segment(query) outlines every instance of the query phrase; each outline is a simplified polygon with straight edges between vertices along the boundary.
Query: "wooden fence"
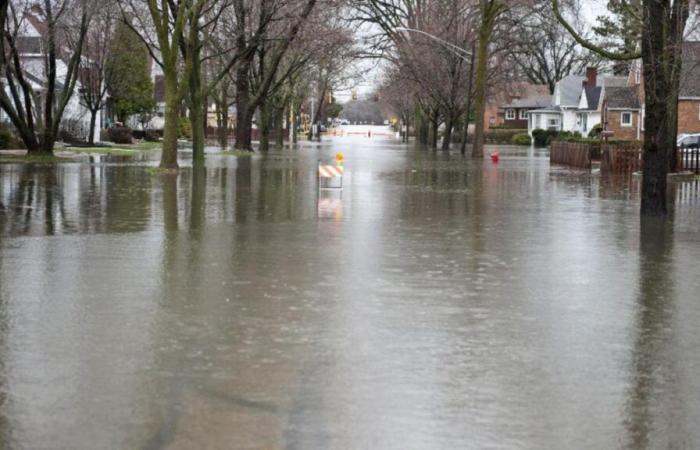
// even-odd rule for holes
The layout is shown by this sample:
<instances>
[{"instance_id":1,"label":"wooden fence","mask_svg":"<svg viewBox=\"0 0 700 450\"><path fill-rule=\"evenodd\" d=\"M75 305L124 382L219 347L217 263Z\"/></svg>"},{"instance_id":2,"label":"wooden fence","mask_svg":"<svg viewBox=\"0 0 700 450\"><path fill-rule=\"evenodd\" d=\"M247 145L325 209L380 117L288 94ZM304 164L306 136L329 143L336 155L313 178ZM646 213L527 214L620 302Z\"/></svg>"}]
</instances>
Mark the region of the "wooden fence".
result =
<instances>
[{"instance_id":1,"label":"wooden fence","mask_svg":"<svg viewBox=\"0 0 700 450\"><path fill-rule=\"evenodd\" d=\"M630 174L636 172L641 171L642 167L642 144L639 142L603 144L601 150L601 173L624 174Z\"/></svg>"},{"instance_id":2,"label":"wooden fence","mask_svg":"<svg viewBox=\"0 0 700 450\"><path fill-rule=\"evenodd\" d=\"M643 164L643 143L636 141L628 142L604 143L601 144L591 143L553 142L550 146L550 163L555 164L560 164L578 168L590 169L592 161L600 159L601 174L629 174L641 171ZM679 148L677 155L677 167L676 172L691 172L700 175L700 148Z\"/></svg>"},{"instance_id":3,"label":"wooden fence","mask_svg":"<svg viewBox=\"0 0 700 450\"><path fill-rule=\"evenodd\" d=\"M590 169L592 161L593 151L591 144L555 141L550 144L550 164L560 164L583 169Z\"/></svg>"}]
</instances>

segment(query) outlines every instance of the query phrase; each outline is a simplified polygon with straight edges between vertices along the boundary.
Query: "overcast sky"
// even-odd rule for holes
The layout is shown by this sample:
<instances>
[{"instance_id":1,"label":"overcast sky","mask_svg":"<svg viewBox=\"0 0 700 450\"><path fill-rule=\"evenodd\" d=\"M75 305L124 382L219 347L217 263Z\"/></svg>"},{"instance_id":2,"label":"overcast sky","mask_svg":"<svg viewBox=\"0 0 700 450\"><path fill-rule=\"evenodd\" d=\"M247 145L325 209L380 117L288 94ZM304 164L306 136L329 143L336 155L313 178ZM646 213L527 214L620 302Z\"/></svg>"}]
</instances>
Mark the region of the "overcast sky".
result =
<instances>
[{"instance_id":1,"label":"overcast sky","mask_svg":"<svg viewBox=\"0 0 700 450\"><path fill-rule=\"evenodd\" d=\"M355 87L360 98L372 92L381 81L381 65L374 61L356 61L358 71L365 73L364 79L359 85ZM582 19L589 24L593 24L598 16L605 14L606 10L607 0L580 0ZM351 98L351 89L336 91L335 95L340 103L347 101Z\"/></svg>"}]
</instances>

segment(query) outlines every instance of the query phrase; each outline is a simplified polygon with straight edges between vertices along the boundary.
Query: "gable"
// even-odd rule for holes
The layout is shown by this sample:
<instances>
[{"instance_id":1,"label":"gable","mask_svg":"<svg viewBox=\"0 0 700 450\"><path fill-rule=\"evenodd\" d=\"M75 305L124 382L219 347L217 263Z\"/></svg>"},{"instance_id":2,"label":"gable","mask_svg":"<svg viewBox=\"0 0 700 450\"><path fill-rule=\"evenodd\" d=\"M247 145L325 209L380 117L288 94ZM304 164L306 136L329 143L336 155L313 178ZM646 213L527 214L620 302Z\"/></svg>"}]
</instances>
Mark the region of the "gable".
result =
<instances>
[{"instance_id":1,"label":"gable","mask_svg":"<svg viewBox=\"0 0 700 450\"><path fill-rule=\"evenodd\" d=\"M582 89L578 106L578 109L587 109L589 108L588 104L588 100L585 89Z\"/></svg>"}]
</instances>

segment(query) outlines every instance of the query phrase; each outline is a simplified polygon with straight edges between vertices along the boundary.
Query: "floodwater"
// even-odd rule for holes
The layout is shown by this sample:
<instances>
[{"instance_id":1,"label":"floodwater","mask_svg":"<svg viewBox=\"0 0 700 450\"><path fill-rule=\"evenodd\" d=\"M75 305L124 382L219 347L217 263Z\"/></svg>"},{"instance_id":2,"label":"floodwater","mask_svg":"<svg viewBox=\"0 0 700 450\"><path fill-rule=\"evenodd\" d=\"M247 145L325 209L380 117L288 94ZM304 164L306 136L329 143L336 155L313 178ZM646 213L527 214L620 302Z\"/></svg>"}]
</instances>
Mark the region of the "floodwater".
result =
<instances>
[{"instance_id":1,"label":"floodwater","mask_svg":"<svg viewBox=\"0 0 700 450\"><path fill-rule=\"evenodd\" d=\"M611 179L550 166L544 152L501 148L501 164L413 148L379 135L343 137L252 157L208 156L206 170L192 170L184 153L180 176L154 174L152 158L105 158L55 166L0 164L0 447L12 449L213 449L700 448L700 187L697 182L673 186L674 220L669 224L639 223L637 180ZM317 192L316 160L331 160L337 150L345 154L344 190Z\"/></svg>"}]
</instances>

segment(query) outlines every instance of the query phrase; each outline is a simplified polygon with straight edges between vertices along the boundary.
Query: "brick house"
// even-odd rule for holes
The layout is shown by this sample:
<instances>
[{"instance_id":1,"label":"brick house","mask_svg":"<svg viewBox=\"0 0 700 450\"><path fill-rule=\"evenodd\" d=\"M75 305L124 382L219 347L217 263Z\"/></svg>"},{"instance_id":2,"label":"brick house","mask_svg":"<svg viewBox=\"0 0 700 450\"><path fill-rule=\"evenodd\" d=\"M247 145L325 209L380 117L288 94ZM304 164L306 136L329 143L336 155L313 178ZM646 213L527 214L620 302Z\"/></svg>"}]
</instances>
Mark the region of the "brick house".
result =
<instances>
[{"instance_id":1,"label":"brick house","mask_svg":"<svg viewBox=\"0 0 700 450\"><path fill-rule=\"evenodd\" d=\"M543 108L551 103L551 95L537 95L531 97L515 99L509 103L501 106L499 114L502 119L503 126L516 129L528 129L528 112L535 109Z\"/></svg>"},{"instance_id":2,"label":"brick house","mask_svg":"<svg viewBox=\"0 0 700 450\"><path fill-rule=\"evenodd\" d=\"M485 117L484 126L485 130L494 127L508 126L510 128L527 128L527 120L519 124L514 123L509 123L512 119L506 120L506 111L504 106L520 100L529 98L549 95L549 91L548 86L534 84L527 82L511 82L494 92L490 93L485 110ZM516 118L520 117L519 110L516 114Z\"/></svg>"},{"instance_id":3,"label":"brick house","mask_svg":"<svg viewBox=\"0 0 700 450\"><path fill-rule=\"evenodd\" d=\"M641 139L643 134L644 104L644 92L641 65L640 61L636 61L632 64L626 87L612 88L608 91L605 101L604 116L603 122L606 130L612 134L612 138L619 139ZM682 67L678 105L678 133L700 133L700 41L684 43L682 55Z\"/></svg>"},{"instance_id":4,"label":"brick house","mask_svg":"<svg viewBox=\"0 0 700 450\"><path fill-rule=\"evenodd\" d=\"M640 90L638 86L625 86L623 87L612 87L607 90L604 105L603 123L606 131L613 132L612 137L616 139L633 140L639 140L643 126L640 120L642 109L640 99Z\"/></svg>"}]
</instances>

